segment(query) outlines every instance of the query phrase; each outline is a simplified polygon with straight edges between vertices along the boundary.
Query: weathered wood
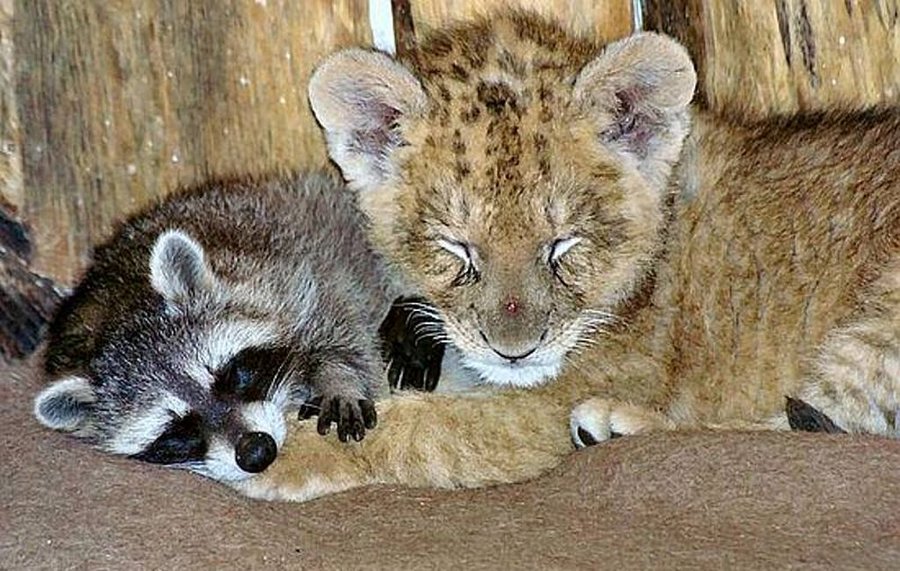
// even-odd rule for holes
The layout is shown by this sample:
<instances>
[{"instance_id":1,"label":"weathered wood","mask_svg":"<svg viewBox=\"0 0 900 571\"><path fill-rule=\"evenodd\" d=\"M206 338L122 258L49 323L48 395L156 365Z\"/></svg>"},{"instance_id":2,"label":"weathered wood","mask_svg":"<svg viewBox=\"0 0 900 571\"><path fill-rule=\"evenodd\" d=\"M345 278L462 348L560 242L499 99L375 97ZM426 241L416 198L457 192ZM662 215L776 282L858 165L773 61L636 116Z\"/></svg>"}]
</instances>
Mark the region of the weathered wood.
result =
<instances>
[{"instance_id":1,"label":"weathered wood","mask_svg":"<svg viewBox=\"0 0 900 571\"><path fill-rule=\"evenodd\" d=\"M62 293L51 280L41 277L29 270L27 263L11 251L0 248L0 363L25 357L35 350L40 341L46 326L62 297Z\"/></svg>"},{"instance_id":2,"label":"weathered wood","mask_svg":"<svg viewBox=\"0 0 900 571\"><path fill-rule=\"evenodd\" d=\"M28 356L38 345L46 326L62 297L62 292L52 281L35 274L28 268L33 251L33 245L27 229L23 223L17 219L8 207L0 204L0 363Z\"/></svg>"},{"instance_id":3,"label":"weathered wood","mask_svg":"<svg viewBox=\"0 0 900 571\"><path fill-rule=\"evenodd\" d=\"M190 0L146 0L97 2L17 0L15 28L19 111L23 130L24 177L23 216L33 227L37 247L33 269L70 284L84 263L89 247L108 234L116 220L180 184L223 173L264 171L325 163L324 148L308 106L305 86L313 65L326 53L340 46L370 42L366 4L358 0Z\"/></svg>"},{"instance_id":4,"label":"weathered wood","mask_svg":"<svg viewBox=\"0 0 900 571\"><path fill-rule=\"evenodd\" d=\"M900 100L900 0L762 0L754 2L730 2L722 0L645 0L645 26L679 38L687 45L698 66L702 96L711 107L755 117L777 112L783 113L840 106L856 107Z\"/></svg>"},{"instance_id":5,"label":"weathered wood","mask_svg":"<svg viewBox=\"0 0 900 571\"><path fill-rule=\"evenodd\" d=\"M20 151L21 147L18 114L15 101L14 60L13 40L12 36L14 0L0 0L0 201L13 210L18 210L23 201L23 193L21 159Z\"/></svg>"},{"instance_id":6,"label":"weathered wood","mask_svg":"<svg viewBox=\"0 0 900 571\"><path fill-rule=\"evenodd\" d=\"M571 25L574 29L593 30L597 37L607 40L617 39L632 32L632 23L631 0L554 0L520 0L516 2L502 3L495 0L412 0L413 17L417 25L422 24L426 27L436 27L452 19L467 18L480 14L487 13L501 5L511 5L525 7L556 18Z\"/></svg>"},{"instance_id":7,"label":"weathered wood","mask_svg":"<svg viewBox=\"0 0 900 571\"><path fill-rule=\"evenodd\" d=\"M413 18L411 5L409 0L392 0L391 4L396 50L396 55L401 58L415 47L416 39L415 24Z\"/></svg>"}]
</instances>

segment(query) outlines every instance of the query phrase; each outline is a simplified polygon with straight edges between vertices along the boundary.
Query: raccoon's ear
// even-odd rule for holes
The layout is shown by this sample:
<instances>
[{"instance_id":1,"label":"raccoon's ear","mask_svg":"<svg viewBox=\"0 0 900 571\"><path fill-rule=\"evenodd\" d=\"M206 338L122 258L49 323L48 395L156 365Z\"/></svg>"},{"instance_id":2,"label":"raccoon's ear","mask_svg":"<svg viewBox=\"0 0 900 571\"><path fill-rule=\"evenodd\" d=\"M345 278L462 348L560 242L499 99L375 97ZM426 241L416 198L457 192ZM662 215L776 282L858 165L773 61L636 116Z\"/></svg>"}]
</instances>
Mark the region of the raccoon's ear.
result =
<instances>
[{"instance_id":1,"label":"raccoon's ear","mask_svg":"<svg viewBox=\"0 0 900 571\"><path fill-rule=\"evenodd\" d=\"M178 230L171 230L165 232L158 237L151 252L150 263L151 282L154 289L168 301L177 305L185 303L199 293L212 290L216 283L216 278L211 268L207 264L203 247L185 232Z\"/></svg>"},{"instance_id":2,"label":"raccoon's ear","mask_svg":"<svg viewBox=\"0 0 900 571\"><path fill-rule=\"evenodd\" d=\"M409 70L385 54L361 49L349 49L337 53L324 60L315 71L310 79L308 90L311 107L325 134L330 156L340 168L349 184L357 190L368 190L385 182L391 175L390 154L405 143L400 126L404 119L421 115L427 107L427 97L420 83Z\"/></svg>"},{"instance_id":3,"label":"raccoon's ear","mask_svg":"<svg viewBox=\"0 0 900 571\"><path fill-rule=\"evenodd\" d=\"M601 142L614 149L635 159L639 170L644 174L653 178L668 177L669 168L677 159L689 127L689 106L697 81L695 69L685 48L673 39L653 33L640 33L610 44L603 53L586 65L580 72L574 84L574 96L585 111L596 119Z\"/></svg>"},{"instance_id":4,"label":"raccoon's ear","mask_svg":"<svg viewBox=\"0 0 900 571\"><path fill-rule=\"evenodd\" d=\"M39 393L35 399L34 406L34 414L40 423L52 429L69 432L76 431L84 425L92 405L96 399L92 388L88 379L78 376L71 376L55 381Z\"/></svg>"}]
</instances>

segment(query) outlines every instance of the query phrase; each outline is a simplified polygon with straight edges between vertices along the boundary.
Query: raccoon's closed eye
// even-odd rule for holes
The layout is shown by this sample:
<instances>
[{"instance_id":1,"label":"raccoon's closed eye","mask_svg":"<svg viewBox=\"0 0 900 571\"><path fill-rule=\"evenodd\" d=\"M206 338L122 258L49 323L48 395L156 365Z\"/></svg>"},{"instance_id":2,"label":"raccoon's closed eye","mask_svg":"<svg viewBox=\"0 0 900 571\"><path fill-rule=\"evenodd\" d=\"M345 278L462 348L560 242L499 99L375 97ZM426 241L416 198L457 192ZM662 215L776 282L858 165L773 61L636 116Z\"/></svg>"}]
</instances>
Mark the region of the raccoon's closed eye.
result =
<instances>
[{"instance_id":1,"label":"raccoon's closed eye","mask_svg":"<svg viewBox=\"0 0 900 571\"><path fill-rule=\"evenodd\" d=\"M442 238L437 240L437 245L459 258L463 263L460 270L450 285L456 286L467 285L476 283L480 280L480 275L474 263L472 249L468 244L460 241L447 238Z\"/></svg>"},{"instance_id":2,"label":"raccoon's closed eye","mask_svg":"<svg viewBox=\"0 0 900 571\"><path fill-rule=\"evenodd\" d=\"M287 356L285 351L277 348L265 347L256 347L243 350L236 355L220 370L216 374L216 381L213 389L220 394L231 395L249 401L264 399L272 382L282 366Z\"/></svg>"},{"instance_id":3,"label":"raccoon's closed eye","mask_svg":"<svg viewBox=\"0 0 900 571\"><path fill-rule=\"evenodd\" d=\"M175 417L163 433L142 452L135 454L133 458L147 462L159 464L175 464L201 460L205 457L208 445L202 434L202 419L198 413L190 413L183 417Z\"/></svg>"}]
</instances>

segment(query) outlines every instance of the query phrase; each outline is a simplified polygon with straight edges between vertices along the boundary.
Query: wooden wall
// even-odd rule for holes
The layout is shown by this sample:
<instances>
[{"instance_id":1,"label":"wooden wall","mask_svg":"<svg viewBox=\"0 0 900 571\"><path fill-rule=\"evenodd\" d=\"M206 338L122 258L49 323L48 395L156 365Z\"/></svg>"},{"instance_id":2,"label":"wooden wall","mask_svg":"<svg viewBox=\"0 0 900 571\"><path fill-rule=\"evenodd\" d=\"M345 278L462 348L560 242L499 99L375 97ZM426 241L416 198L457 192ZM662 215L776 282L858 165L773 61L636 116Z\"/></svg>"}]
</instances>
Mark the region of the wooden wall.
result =
<instances>
[{"instance_id":1,"label":"wooden wall","mask_svg":"<svg viewBox=\"0 0 900 571\"><path fill-rule=\"evenodd\" d=\"M365 2L224 0L45 1L22 0L16 4L14 37L18 62L17 87L23 142L24 188L20 213L32 228L37 248L33 268L68 284L82 267L90 245L108 234L116 219L178 185L216 174L321 164L326 159L306 99L306 80L315 61L336 47L370 42Z\"/></svg>"},{"instance_id":2,"label":"wooden wall","mask_svg":"<svg viewBox=\"0 0 900 571\"><path fill-rule=\"evenodd\" d=\"M86 263L91 245L107 236L116 220L179 185L212 175L320 165L326 162L322 141L306 102L306 80L316 60L339 47L371 43L367 2L361 0L0 0L0 330L6 314L7 269L22 266L64 285L72 284ZM857 105L899 100L900 85L900 0L644 0L644 27L674 34L689 46L700 72L700 98L717 108L754 116L834 105ZM531 7L610 40L628 34L632 27L631 0L508 0L509 4ZM407 13L414 32L497 6L496 0L394 0L395 14ZM9 259L9 241L20 240L27 229L31 239Z\"/></svg>"},{"instance_id":3,"label":"wooden wall","mask_svg":"<svg viewBox=\"0 0 900 571\"><path fill-rule=\"evenodd\" d=\"M728 110L741 109L747 116L758 117L775 112L784 113L838 106L858 106L900 101L900 0L764 0L742 1L714 0L646 0L645 23L649 28L664 31L681 39L689 48L698 67L701 93L711 107Z\"/></svg>"}]
</instances>

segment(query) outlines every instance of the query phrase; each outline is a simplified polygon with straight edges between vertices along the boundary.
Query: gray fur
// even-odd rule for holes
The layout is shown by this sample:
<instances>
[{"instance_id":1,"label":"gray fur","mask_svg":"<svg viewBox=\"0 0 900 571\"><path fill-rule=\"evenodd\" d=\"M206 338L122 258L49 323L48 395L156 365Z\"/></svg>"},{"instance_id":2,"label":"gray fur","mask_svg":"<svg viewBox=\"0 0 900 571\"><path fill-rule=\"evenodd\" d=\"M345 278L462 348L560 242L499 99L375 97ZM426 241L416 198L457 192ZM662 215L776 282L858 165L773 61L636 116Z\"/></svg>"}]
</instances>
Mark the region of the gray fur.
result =
<instances>
[{"instance_id":1,"label":"gray fur","mask_svg":"<svg viewBox=\"0 0 900 571\"><path fill-rule=\"evenodd\" d=\"M396 293L379 256L372 251L364 231L365 221L344 185L326 174L217 182L182 191L126 221L109 241L96 249L92 267L59 312L50 329L44 371L51 384L36 398L35 415L47 426L75 434L110 452L135 455L157 436L163 419L183 416L186 410L201 416L209 450L205 462L189 462L186 466L221 480L247 477L235 466L210 466L232 462L235 441L241 433L274 424L271 431L279 448L284 436L283 416L317 395L348 400L372 399L381 386L382 367L378 349L377 329ZM284 348L269 372L278 379L254 407L216 393L216 383L231 357L242 348L260 346Z\"/></svg>"}]
</instances>

